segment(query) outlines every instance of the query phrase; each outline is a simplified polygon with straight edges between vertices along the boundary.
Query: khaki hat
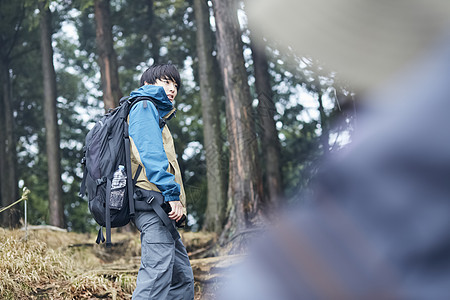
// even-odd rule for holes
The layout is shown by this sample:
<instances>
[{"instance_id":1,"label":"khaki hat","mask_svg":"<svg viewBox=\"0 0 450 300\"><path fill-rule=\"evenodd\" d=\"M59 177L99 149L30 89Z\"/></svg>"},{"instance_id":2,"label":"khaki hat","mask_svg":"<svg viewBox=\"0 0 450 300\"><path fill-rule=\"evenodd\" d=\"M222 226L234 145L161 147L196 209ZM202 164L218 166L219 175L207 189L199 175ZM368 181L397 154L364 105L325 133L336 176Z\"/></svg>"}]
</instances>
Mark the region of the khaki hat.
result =
<instances>
[{"instance_id":1,"label":"khaki hat","mask_svg":"<svg viewBox=\"0 0 450 300\"><path fill-rule=\"evenodd\" d=\"M247 2L247 13L261 33L270 40L276 41L285 47L289 47L300 56L308 56L318 59L329 69L338 72L338 76L349 81L356 87L366 87L378 84L402 69L436 44L446 30L450 32L450 0L277 0L254 0Z\"/></svg>"}]
</instances>

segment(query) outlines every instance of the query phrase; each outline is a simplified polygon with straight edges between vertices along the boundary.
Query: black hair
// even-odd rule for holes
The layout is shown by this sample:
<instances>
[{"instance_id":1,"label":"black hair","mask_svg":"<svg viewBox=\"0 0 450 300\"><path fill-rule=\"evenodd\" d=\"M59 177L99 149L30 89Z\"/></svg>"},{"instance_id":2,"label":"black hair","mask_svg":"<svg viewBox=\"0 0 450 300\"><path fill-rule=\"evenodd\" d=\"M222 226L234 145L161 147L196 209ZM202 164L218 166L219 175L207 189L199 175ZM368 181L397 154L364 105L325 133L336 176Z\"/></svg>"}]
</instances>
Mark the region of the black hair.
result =
<instances>
[{"instance_id":1,"label":"black hair","mask_svg":"<svg viewBox=\"0 0 450 300\"><path fill-rule=\"evenodd\" d=\"M149 84L155 84L157 79L161 80L166 79L174 81L177 85L177 90L179 90L181 86L180 74L179 73L175 66L169 63L170 64L165 64L153 65L146 70L142 75L140 81L140 86L143 86L146 82Z\"/></svg>"}]
</instances>

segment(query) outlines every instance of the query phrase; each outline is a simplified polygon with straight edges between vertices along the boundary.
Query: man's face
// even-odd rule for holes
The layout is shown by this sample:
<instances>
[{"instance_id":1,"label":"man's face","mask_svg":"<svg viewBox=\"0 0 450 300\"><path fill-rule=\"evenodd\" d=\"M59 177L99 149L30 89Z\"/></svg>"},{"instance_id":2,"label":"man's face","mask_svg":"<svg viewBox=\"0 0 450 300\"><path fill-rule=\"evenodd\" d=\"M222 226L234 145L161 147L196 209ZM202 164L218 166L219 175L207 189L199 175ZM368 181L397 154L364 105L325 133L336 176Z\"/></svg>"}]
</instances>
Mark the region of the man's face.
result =
<instances>
[{"instance_id":1,"label":"man's face","mask_svg":"<svg viewBox=\"0 0 450 300\"><path fill-rule=\"evenodd\" d=\"M151 85L159 86L163 87L166 94L170 101L173 102L177 94L178 89L178 86L176 82L170 79L166 79L156 79L155 83ZM145 84L148 84L146 81Z\"/></svg>"}]
</instances>

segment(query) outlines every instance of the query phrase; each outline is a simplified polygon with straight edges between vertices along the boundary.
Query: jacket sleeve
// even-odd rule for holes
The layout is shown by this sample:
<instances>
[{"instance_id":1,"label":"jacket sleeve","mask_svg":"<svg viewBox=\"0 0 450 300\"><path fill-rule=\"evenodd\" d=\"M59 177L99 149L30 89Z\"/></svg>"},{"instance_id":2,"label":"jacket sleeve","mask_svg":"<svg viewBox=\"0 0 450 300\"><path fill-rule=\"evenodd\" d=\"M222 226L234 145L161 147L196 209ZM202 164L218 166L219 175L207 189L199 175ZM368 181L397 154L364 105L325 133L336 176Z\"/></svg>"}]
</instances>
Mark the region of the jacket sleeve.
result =
<instances>
[{"instance_id":1,"label":"jacket sleeve","mask_svg":"<svg viewBox=\"0 0 450 300\"><path fill-rule=\"evenodd\" d=\"M141 101L133 106L130 112L129 119L129 134L133 140L140 156L141 161L145 168L147 178L151 183L155 184L162 193L164 197L165 201L175 201L179 200L180 192L180 188L179 184L175 182L175 176L167 171L169 164L164 148L163 144L161 128L159 126L159 115L155 106L150 101ZM144 108L144 102L148 102Z\"/></svg>"}]
</instances>

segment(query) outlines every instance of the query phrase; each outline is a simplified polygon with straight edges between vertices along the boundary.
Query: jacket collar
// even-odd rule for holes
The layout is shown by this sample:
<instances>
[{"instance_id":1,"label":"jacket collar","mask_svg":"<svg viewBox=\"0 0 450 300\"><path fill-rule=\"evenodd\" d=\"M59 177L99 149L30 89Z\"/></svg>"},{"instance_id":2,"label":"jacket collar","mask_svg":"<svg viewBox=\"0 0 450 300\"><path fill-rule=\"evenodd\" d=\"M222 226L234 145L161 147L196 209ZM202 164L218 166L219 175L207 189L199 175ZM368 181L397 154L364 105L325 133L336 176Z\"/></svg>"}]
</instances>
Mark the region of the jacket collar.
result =
<instances>
[{"instance_id":1,"label":"jacket collar","mask_svg":"<svg viewBox=\"0 0 450 300\"><path fill-rule=\"evenodd\" d=\"M133 98L143 96L151 97L156 105L159 113L160 117L168 120L172 118L175 114L176 110L166 94L163 87L159 86L151 85L145 85L130 93L130 98Z\"/></svg>"}]
</instances>

